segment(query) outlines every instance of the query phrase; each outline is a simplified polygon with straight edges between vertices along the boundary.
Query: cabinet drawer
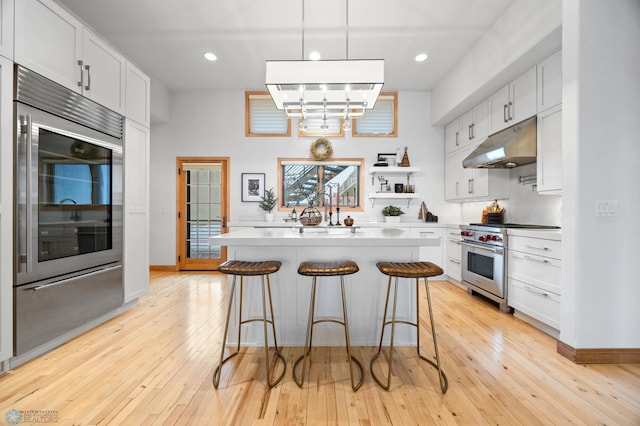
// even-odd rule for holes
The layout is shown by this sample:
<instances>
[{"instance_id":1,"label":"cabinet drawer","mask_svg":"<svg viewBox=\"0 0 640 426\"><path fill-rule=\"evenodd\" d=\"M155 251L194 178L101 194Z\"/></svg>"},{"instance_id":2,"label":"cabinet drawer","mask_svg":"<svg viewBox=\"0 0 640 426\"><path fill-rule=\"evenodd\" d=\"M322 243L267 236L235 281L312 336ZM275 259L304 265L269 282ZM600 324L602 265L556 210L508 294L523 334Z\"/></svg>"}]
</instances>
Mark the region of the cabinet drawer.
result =
<instances>
[{"instance_id":1,"label":"cabinet drawer","mask_svg":"<svg viewBox=\"0 0 640 426\"><path fill-rule=\"evenodd\" d=\"M455 259L459 261L461 260L461 250L460 241L458 238L454 238L448 237L446 241L446 255L450 258Z\"/></svg>"},{"instance_id":2,"label":"cabinet drawer","mask_svg":"<svg viewBox=\"0 0 640 426\"><path fill-rule=\"evenodd\" d=\"M521 282L513 279L509 279L508 298L508 305L556 329L560 329L560 311L561 296Z\"/></svg>"},{"instance_id":3,"label":"cabinet drawer","mask_svg":"<svg viewBox=\"0 0 640 426\"><path fill-rule=\"evenodd\" d=\"M461 264L459 259L455 259L451 257L447 257L446 259L445 272L447 276L461 282Z\"/></svg>"},{"instance_id":4,"label":"cabinet drawer","mask_svg":"<svg viewBox=\"0 0 640 426\"><path fill-rule=\"evenodd\" d=\"M561 241L552 240L519 236L509 236L509 249L557 259L561 259Z\"/></svg>"},{"instance_id":5,"label":"cabinet drawer","mask_svg":"<svg viewBox=\"0 0 640 426\"><path fill-rule=\"evenodd\" d=\"M534 285L546 291L549 291L557 294L561 294L561 264L560 260L537 255L509 250L507 274L510 280L512 278L528 284Z\"/></svg>"}]
</instances>

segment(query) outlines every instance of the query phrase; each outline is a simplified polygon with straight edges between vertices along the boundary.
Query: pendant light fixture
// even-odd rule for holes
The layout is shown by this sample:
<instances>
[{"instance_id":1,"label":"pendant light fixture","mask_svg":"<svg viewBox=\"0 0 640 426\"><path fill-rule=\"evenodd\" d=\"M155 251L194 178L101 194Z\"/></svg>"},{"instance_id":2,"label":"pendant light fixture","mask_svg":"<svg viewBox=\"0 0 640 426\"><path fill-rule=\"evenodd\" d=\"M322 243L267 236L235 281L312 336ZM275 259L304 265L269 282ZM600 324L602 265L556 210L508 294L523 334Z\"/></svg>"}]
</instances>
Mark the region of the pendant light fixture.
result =
<instances>
[{"instance_id":1,"label":"pendant light fixture","mask_svg":"<svg viewBox=\"0 0 640 426\"><path fill-rule=\"evenodd\" d=\"M302 4L302 61L286 60L266 60L266 86L277 108L285 111L288 118L300 118L300 128L306 128L305 118L322 118L321 130L329 129L327 120L344 119L343 128L347 131L351 129L351 119L363 116L367 110L374 107L384 83L384 60L349 60L348 43L348 30L349 2L346 0L346 60L321 60L313 61L304 59L304 0Z\"/></svg>"}]
</instances>

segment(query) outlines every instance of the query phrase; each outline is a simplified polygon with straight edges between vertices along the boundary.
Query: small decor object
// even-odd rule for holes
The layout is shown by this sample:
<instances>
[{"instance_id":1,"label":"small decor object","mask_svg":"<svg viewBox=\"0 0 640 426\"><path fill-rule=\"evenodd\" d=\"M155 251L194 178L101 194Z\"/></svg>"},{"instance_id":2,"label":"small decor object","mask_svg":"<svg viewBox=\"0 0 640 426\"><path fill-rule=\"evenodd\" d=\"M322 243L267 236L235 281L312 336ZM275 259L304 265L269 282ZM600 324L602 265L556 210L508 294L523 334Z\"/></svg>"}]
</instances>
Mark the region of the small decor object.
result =
<instances>
[{"instance_id":1,"label":"small decor object","mask_svg":"<svg viewBox=\"0 0 640 426\"><path fill-rule=\"evenodd\" d=\"M311 203L309 206L304 209L300 215L299 220L302 225L307 226L314 226L319 225L322 221L323 214Z\"/></svg>"},{"instance_id":2,"label":"small decor object","mask_svg":"<svg viewBox=\"0 0 640 426\"><path fill-rule=\"evenodd\" d=\"M312 143L310 147L310 153L313 158L318 161L322 161L330 158L333 154L333 150L330 141L324 138L319 138Z\"/></svg>"},{"instance_id":3,"label":"small decor object","mask_svg":"<svg viewBox=\"0 0 640 426\"><path fill-rule=\"evenodd\" d=\"M242 202L260 202L265 191L265 173L242 173L241 177L242 185Z\"/></svg>"},{"instance_id":4,"label":"small decor object","mask_svg":"<svg viewBox=\"0 0 640 426\"><path fill-rule=\"evenodd\" d=\"M423 201L422 203L419 212L418 219L423 221L426 222L438 222L438 217L434 215L430 212L427 209L426 205Z\"/></svg>"},{"instance_id":5,"label":"small decor object","mask_svg":"<svg viewBox=\"0 0 640 426\"><path fill-rule=\"evenodd\" d=\"M272 188L265 191L263 195L259 204L259 207L266 212L265 215L265 219L268 221L273 221L273 214L271 213L273 209L277 203L277 198L274 193Z\"/></svg>"},{"instance_id":6,"label":"small decor object","mask_svg":"<svg viewBox=\"0 0 640 426\"><path fill-rule=\"evenodd\" d=\"M397 183L394 185L394 189L395 193L403 193L404 191L404 185L401 183Z\"/></svg>"},{"instance_id":7,"label":"small decor object","mask_svg":"<svg viewBox=\"0 0 640 426\"><path fill-rule=\"evenodd\" d=\"M407 150L409 149L406 146L404 149L404 154L401 161L399 165L401 167L410 167L410 163Z\"/></svg>"},{"instance_id":8,"label":"small decor object","mask_svg":"<svg viewBox=\"0 0 640 426\"><path fill-rule=\"evenodd\" d=\"M348 227L352 226L355 220L348 215L344 220L344 225Z\"/></svg>"},{"instance_id":9,"label":"small decor object","mask_svg":"<svg viewBox=\"0 0 640 426\"><path fill-rule=\"evenodd\" d=\"M486 207L483 211L482 216L482 223L495 224L500 224L504 223L504 210L498 203L496 199L491 205Z\"/></svg>"},{"instance_id":10,"label":"small decor object","mask_svg":"<svg viewBox=\"0 0 640 426\"><path fill-rule=\"evenodd\" d=\"M399 222L400 220L400 215L404 214L400 207L390 205L383 208L381 212L384 217L386 222Z\"/></svg>"}]
</instances>

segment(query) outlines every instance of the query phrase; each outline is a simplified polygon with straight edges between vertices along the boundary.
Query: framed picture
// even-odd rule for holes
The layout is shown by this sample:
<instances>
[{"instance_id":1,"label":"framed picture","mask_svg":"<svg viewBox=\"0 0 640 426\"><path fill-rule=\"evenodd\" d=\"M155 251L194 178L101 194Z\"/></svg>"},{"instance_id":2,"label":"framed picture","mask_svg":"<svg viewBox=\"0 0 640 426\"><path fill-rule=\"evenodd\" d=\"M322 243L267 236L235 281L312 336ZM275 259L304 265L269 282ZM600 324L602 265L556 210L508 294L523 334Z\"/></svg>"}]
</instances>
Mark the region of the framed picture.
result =
<instances>
[{"instance_id":1,"label":"framed picture","mask_svg":"<svg viewBox=\"0 0 640 426\"><path fill-rule=\"evenodd\" d=\"M261 198L264 194L265 190L265 173L242 173L242 202L260 202Z\"/></svg>"}]
</instances>

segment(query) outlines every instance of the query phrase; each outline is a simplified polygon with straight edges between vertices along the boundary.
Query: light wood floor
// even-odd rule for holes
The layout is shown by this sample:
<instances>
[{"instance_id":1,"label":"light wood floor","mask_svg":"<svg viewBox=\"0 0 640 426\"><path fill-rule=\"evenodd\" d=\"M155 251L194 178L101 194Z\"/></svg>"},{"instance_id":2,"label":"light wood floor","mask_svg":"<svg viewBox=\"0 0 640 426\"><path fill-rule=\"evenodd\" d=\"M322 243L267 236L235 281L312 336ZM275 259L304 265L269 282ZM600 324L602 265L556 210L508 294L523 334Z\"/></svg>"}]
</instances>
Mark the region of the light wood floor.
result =
<instances>
[{"instance_id":1,"label":"light wood floor","mask_svg":"<svg viewBox=\"0 0 640 426\"><path fill-rule=\"evenodd\" d=\"M418 361L413 348L399 348L390 392L383 391L373 382L367 368L364 386L357 392L351 392L344 348L314 348L311 376L304 389L296 387L290 372L292 362L301 352L301 348L284 348L283 353L289 362L283 382L271 390L266 389L261 348L249 348L225 366L219 390L212 388L211 376L218 359L224 318L226 287L220 274L153 272L150 291L135 308L59 348L0 377L0 415L3 419L8 410L53 410L61 425L137 425L166 424L201 425L342 424L379 425L479 424L522 425L549 424L640 425L640 364L598 365L576 365L557 354L555 340L511 316L500 313L496 307L446 282L434 282L431 286L439 345L444 369L450 380L448 393L440 394L435 368ZM374 351L373 347L358 347L354 351L366 367ZM430 354L431 342L424 316L423 352Z\"/></svg>"}]
</instances>

